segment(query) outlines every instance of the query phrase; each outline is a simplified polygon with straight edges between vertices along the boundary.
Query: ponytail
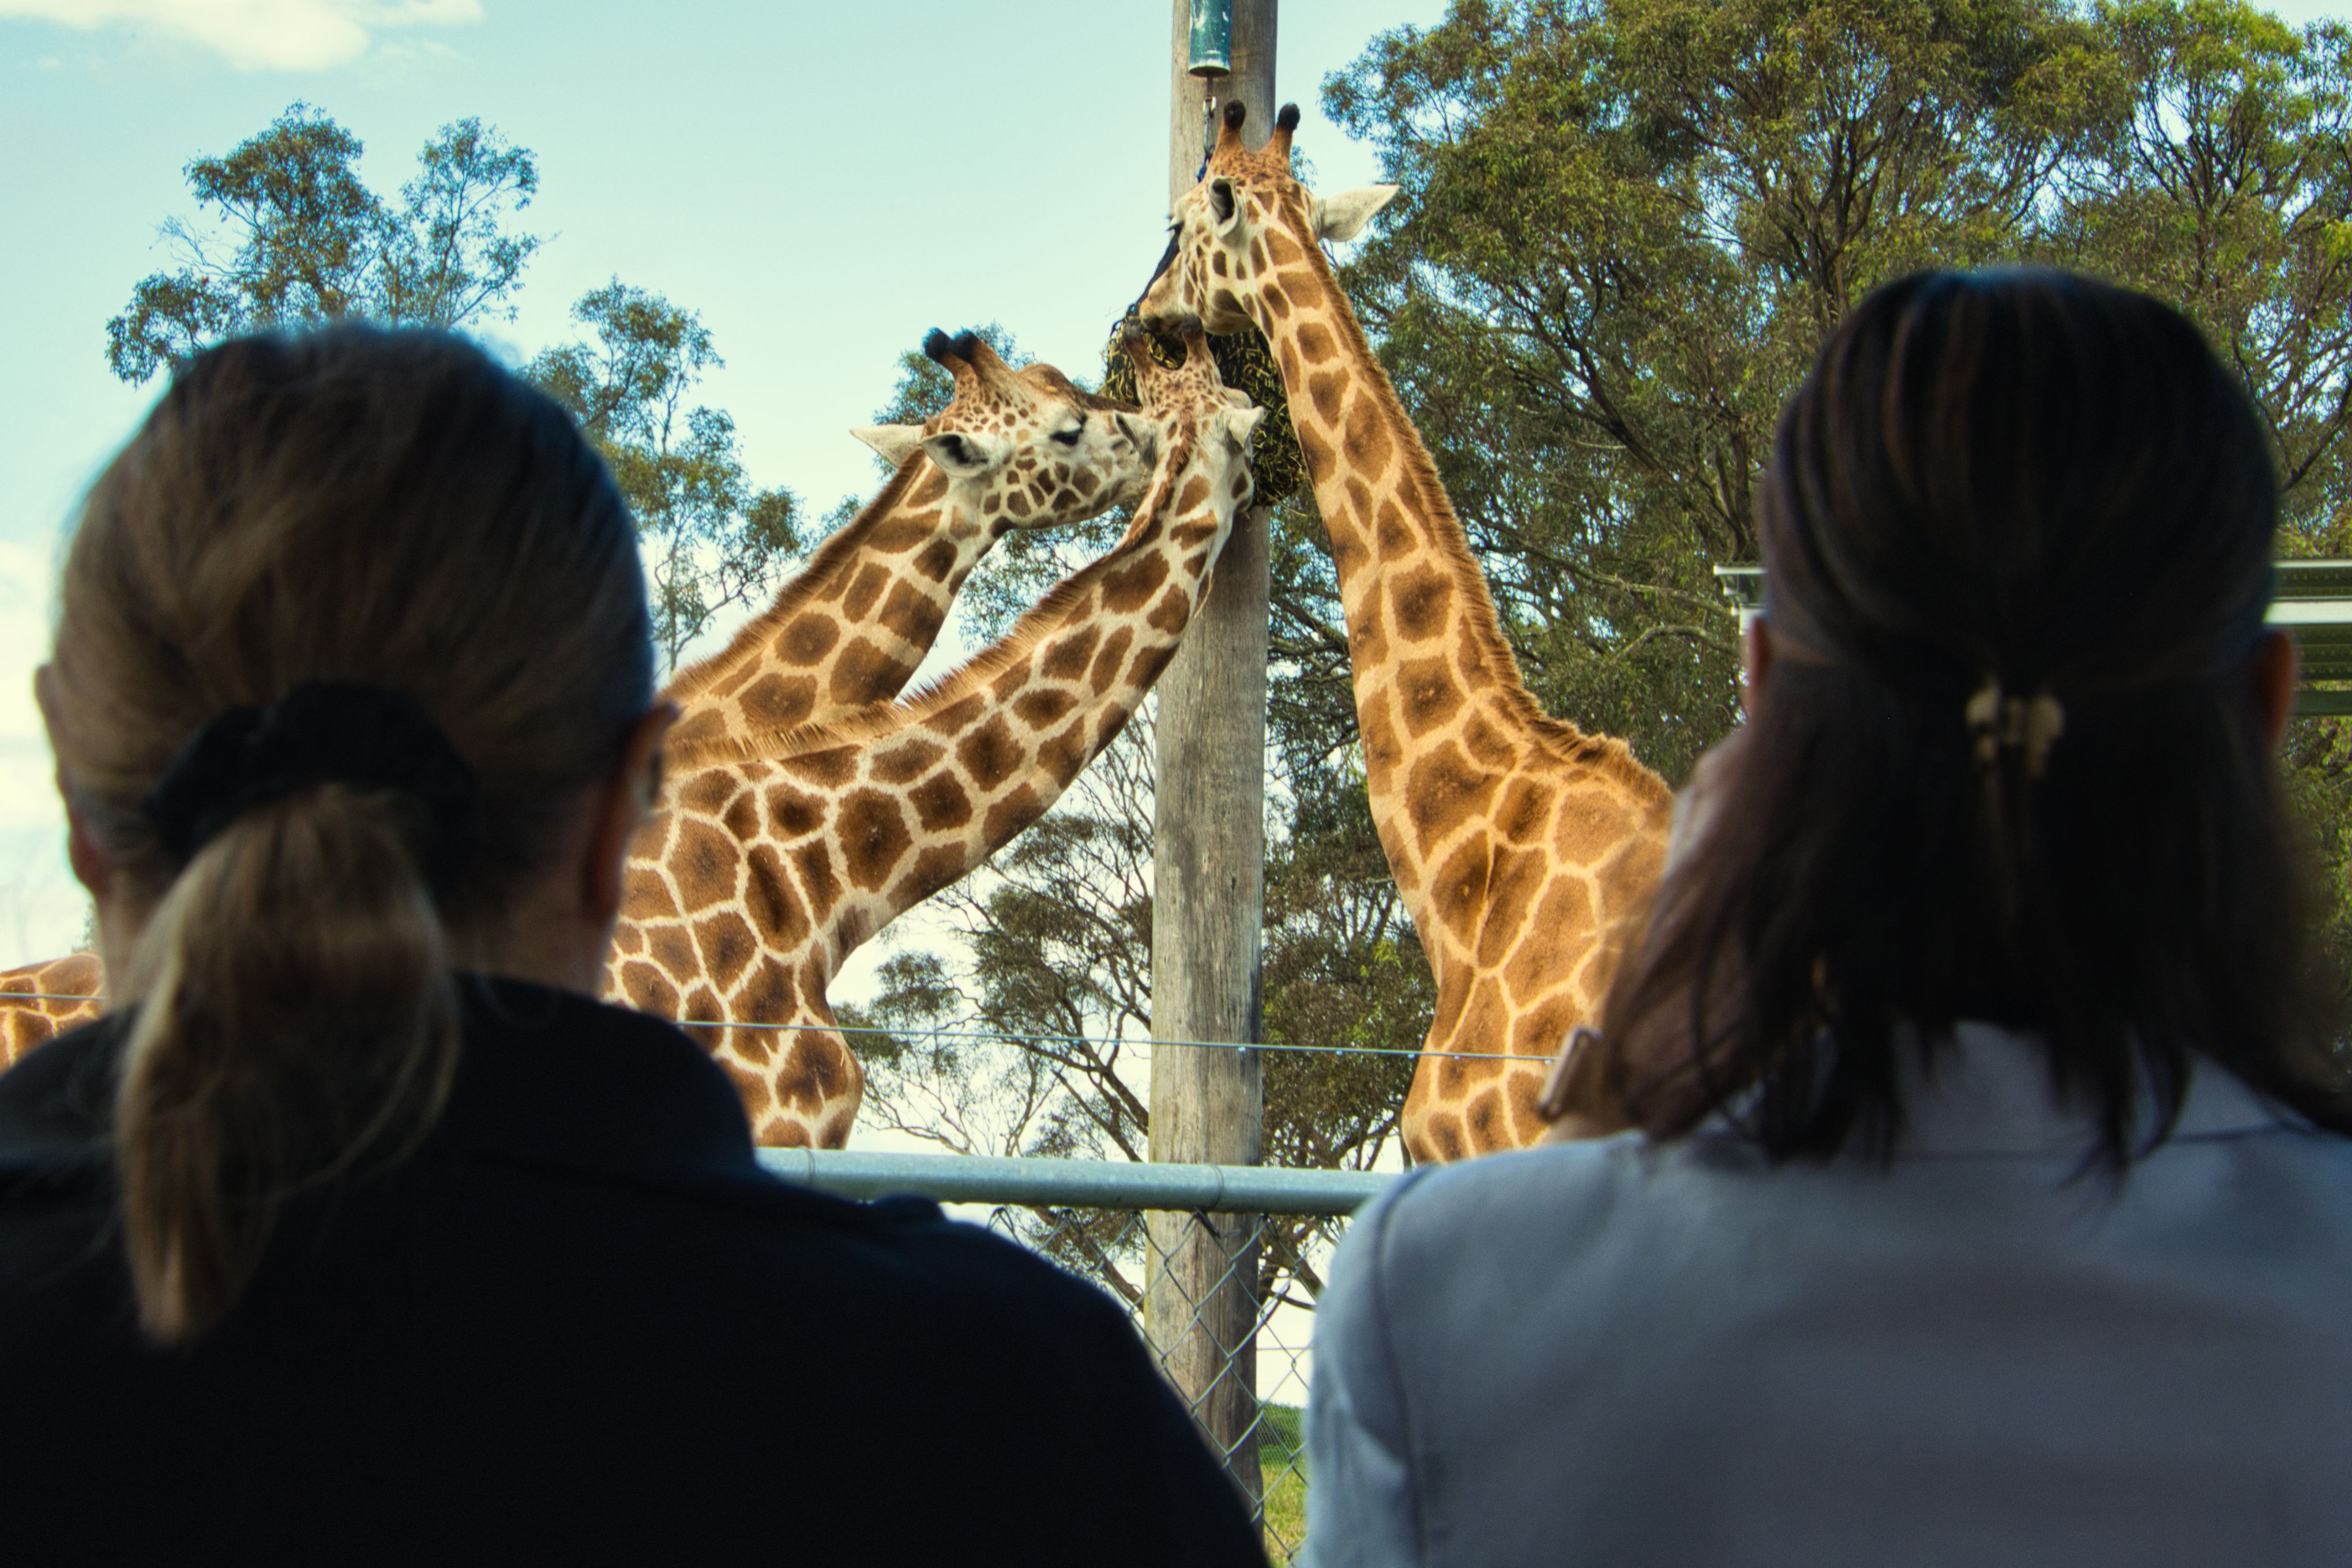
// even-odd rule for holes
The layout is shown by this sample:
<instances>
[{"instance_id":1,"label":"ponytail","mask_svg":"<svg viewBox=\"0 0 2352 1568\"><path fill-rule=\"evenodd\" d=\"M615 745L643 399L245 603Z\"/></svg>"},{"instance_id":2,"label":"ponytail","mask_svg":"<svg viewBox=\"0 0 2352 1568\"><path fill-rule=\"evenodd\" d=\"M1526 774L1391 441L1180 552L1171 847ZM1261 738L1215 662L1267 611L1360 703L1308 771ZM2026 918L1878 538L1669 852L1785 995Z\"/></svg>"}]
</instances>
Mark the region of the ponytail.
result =
<instances>
[{"instance_id":1,"label":"ponytail","mask_svg":"<svg viewBox=\"0 0 2352 1568\"><path fill-rule=\"evenodd\" d=\"M436 1120L458 1061L458 1032L447 936L407 836L405 802L386 793L330 784L247 812L201 849L158 905L141 939L127 989L141 996L121 1070L115 1123L124 1238L141 1324L154 1342L175 1344L204 1335L244 1292L286 1199L366 1161L399 1159Z\"/></svg>"}]
</instances>

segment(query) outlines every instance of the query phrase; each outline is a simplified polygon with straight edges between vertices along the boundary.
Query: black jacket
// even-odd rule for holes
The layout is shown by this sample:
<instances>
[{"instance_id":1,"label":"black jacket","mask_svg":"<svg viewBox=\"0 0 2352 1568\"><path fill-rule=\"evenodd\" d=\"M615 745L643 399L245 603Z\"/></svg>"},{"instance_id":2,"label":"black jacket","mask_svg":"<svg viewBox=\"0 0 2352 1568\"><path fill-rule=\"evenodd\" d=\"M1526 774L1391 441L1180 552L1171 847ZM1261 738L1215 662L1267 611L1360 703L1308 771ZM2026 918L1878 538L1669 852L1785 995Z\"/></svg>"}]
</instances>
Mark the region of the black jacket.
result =
<instances>
[{"instance_id":1,"label":"black jacket","mask_svg":"<svg viewBox=\"0 0 2352 1568\"><path fill-rule=\"evenodd\" d=\"M1244 1563L1262 1561L1238 1499L1108 1296L922 1200L856 1205L782 1183L759 1169L738 1101L715 1064L668 1025L514 982L469 982L465 1060L444 1120L419 1153L387 1175L348 1181L289 1216L247 1295L220 1329L188 1351L157 1352L140 1342L111 1223L104 1131L119 1021L61 1037L0 1077L0 1564L148 1563Z\"/></svg>"}]
</instances>

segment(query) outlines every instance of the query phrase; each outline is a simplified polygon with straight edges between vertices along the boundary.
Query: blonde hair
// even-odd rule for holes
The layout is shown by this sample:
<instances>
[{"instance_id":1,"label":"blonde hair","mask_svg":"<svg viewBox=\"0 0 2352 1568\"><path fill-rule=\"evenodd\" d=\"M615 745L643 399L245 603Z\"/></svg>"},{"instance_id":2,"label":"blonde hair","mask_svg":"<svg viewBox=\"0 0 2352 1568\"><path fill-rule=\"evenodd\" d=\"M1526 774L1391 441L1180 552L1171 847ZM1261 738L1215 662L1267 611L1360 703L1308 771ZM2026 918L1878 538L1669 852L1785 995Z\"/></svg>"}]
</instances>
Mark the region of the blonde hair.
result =
<instances>
[{"instance_id":1,"label":"blonde hair","mask_svg":"<svg viewBox=\"0 0 2352 1568\"><path fill-rule=\"evenodd\" d=\"M90 490L67 559L47 705L61 772L78 811L129 905L150 910L135 955L114 981L118 999L136 1006L120 1068L113 1137L123 1234L141 1322L153 1341L182 1343L205 1333L242 1296L286 1198L372 1157L398 1158L436 1122L457 1066L452 935L494 920L527 874L545 862L573 804L617 763L625 736L653 696L649 625L633 525L608 474L560 407L460 340L439 333L340 327L302 336L239 339L192 361ZM399 790L332 783L299 790L240 813L182 861L141 805L193 737L227 708L268 705L308 682L362 682L414 697L472 769L479 796L464 862L428 882L419 802Z\"/></svg>"}]
</instances>

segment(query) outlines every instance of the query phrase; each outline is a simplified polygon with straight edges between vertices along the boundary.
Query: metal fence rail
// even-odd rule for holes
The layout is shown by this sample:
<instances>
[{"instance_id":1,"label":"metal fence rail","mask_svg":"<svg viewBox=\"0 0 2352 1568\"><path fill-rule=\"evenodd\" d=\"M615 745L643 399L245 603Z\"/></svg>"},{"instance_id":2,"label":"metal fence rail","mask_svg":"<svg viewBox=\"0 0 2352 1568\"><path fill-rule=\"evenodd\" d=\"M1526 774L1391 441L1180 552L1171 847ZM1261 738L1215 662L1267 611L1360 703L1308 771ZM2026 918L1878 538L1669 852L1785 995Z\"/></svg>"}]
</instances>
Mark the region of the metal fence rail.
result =
<instances>
[{"instance_id":1,"label":"metal fence rail","mask_svg":"<svg viewBox=\"0 0 2352 1568\"><path fill-rule=\"evenodd\" d=\"M1347 1217L1394 1178L1379 1173L1219 1166L878 1153L796 1148L760 1150L761 1163L781 1176L856 1199L911 1194L953 1203L1225 1213L1273 1213L1329 1217Z\"/></svg>"},{"instance_id":2,"label":"metal fence rail","mask_svg":"<svg viewBox=\"0 0 2352 1568\"><path fill-rule=\"evenodd\" d=\"M1255 1325L1238 1343L1207 1343L1199 1313L1176 1312L1192 1320L1175 1343L1150 1346L1247 1497L1273 1560L1286 1563L1303 1542L1307 1479L1297 1408L1310 1373L1305 1304L1279 1281L1298 1281L1334 1239L1345 1218L1394 1179L1377 1173L1213 1166L773 1149L760 1151L762 1165L781 1176L856 1199L908 1194L989 1208L986 1224L1093 1282L1120 1301L1143 1333L1145 1289L1166 1289L1171 1271L1155 1267L1190 1228L1203 1228L1228 1247L1237 1262L1279 1281L1261 1301ZM1221 1436L1210 1405L1230 1412L1235 1385L1247 1392L1248 1420ZM1260 1380L1260 1362L1271 1358L1272 1380Z\"/></svg>"}]
</instances>

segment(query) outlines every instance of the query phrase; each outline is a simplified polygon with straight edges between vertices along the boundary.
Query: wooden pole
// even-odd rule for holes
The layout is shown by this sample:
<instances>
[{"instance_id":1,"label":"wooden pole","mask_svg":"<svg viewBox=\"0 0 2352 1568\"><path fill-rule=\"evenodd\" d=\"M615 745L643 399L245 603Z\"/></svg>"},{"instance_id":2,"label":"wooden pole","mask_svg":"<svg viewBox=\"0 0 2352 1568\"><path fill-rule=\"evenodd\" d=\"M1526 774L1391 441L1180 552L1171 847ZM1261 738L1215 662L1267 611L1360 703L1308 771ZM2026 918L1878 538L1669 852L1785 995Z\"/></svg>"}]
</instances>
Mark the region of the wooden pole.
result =
<instances>
[{"instance_id":1,"label":"wooden pole","mask_svg":"<svg viewBox=\"0 0 2352 1568\"><path fill-rule=\"evenodd\" d=\"M1157 688L1155 869L1151 1029L1157 1040L1256 1043L1263 1034L1261 966L1268 584L1267 512L1253 507L1237 518L1206 598ZM1262 1503L1255 1370L1259 1254L1257 1217L1159 1212L1149 1217L1151 1259L1147 1280L1146 1333L1175 1385L1255 1509ZM1152 1051L1150 1149L1151 1160L1255 1165L1262 1158L1263 1091L1258 1051L1159 1045ZM1169 176L1171 204L1196 185L1209 111L1236 99L1247 107L1246 134L1261 139L1272 130L1276 0L1233 0L1232 74L1203 79L1187 74L1190 0L1174 0Z\"/></svg>"}]
</instances>

